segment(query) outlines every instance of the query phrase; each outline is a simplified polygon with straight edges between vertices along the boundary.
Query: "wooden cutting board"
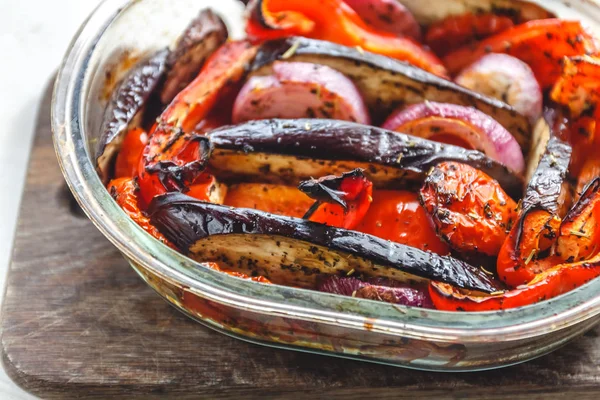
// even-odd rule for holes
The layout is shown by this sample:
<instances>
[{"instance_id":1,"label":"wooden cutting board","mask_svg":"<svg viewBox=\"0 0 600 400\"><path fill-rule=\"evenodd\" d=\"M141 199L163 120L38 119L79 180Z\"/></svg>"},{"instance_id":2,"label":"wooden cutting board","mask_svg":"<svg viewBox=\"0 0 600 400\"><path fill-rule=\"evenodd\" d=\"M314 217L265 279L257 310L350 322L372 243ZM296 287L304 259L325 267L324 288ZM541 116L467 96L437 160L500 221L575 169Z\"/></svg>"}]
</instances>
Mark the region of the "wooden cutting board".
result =
<instances>
[{"instance_id":1,"label":"wooden cutting board","mask_svg":"<svg viewBox=\"0 0 600 400\"><path fill-rule=\"evenodd\" d=\"M489 372L452 374L422 372L264 347L236 340L210 330L186 318L160 298L138 277L114 248L80 212L68 193L57 164L51 140L50 121L50 87L41 107L18 225L2 311L2 356L8 374L24 389L44 398L217 398L280 397L354 399L371 397L384 398L464 398L514 399L522 396L531 399L559 399L566 395L579 399L600 399L600 328L593 330L555 353L522 365Z\"/></svg>"}]
</instances>

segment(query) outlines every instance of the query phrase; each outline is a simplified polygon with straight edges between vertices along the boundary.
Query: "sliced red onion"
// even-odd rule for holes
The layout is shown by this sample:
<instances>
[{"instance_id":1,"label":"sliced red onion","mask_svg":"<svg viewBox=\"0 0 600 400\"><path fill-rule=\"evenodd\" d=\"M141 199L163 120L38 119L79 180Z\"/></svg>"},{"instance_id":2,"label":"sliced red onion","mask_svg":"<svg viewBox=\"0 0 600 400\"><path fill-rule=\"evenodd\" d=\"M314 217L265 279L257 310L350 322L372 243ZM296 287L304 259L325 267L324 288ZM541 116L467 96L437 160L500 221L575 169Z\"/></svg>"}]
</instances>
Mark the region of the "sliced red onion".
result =
<instances>
[{"instance_id":1,"label":"sliced red onion","mask_svg":"<svg viewBox=\"0 0 600 400\"><path fill-rule=\"evenodd\" d=\"M402 36L407 36L419 41L421 40L422 36L421 28L412 13L404 6L396 0L344 0L366 23L376 29Z\"/></svg>"},{"instance_id":2,"label":"sliced red onion","mask_svg":"<svg viewBox=\"0 0 600 400\"><path fill-rule=\"evenodd\" d=\"M425 103L416 104L394 112L383 125L383 128L437 141L461 146L467 148L481 151L489 157L502 163L515 172L521 174L525 166L524 158L520 146L513 136L495 120L484 113L473 108L451 104L430 102L426 101Z\"/></svg>"},{"instance_id":3,"label":"sliced red onion","mask_svg":"<svg viewBox=\"0 0 600 400\"><path fill-rule=\"evenodd\" d=\"M351 277L345 277L331 276L322 281L318 286L318 290L324 292L344 295L409 306L428 308L433 308L433 304L430 298L426 287L416 288L400 282L377 278L371 279L367 282ZM371 284L377 282L378 284Z\"/></svg>"},{"instance_id":4,"label":"sliced red onion","mask_svg":"<svg viewBox=\"0 0 600 400\"><path fill-rule=\"evenodd\" d=\"M233 110L233 122L238 123L250 120L276 118L323 118L345 120L366 124L370 123L369 115L362 96L352 81L342 74L329 67L315 64L299 62L276 62L273 66L273 75L250 78L242 88L236 99Z\"/></svg>"},{"instance_id":5,"label":"sliced red onion","mask_svg":"<svg viewBox=\"0 0 600 400\"><path fill-rule=\"evenodd\" d=\"M534 123L541 117L543 98L541 88L530 67L522 61L509 55L492 53L484 56L463 70L456 78L457 83L474 91L497 98L514 107L518 112L527 117Z\"/></svg>"}]
</instances>

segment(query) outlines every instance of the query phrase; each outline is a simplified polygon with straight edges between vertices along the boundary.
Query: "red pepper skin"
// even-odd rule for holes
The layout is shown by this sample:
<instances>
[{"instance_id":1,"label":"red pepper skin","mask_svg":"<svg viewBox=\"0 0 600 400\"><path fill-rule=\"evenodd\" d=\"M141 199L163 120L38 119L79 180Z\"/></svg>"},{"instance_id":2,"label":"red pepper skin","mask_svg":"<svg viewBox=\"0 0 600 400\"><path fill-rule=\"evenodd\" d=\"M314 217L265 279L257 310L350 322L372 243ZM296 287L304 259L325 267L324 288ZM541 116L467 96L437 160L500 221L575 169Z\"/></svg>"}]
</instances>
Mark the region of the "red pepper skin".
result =
<instances>
[{"instance_id":1,"label":"red pepper skin","mask_svg":"<svg viewBox=\"0 0 600 400\"><path fill-rule=\"evenodd\" d=\"M566 58L563 61L562 74L550 92L551 99L556 103L564 107L568 116L561 128L566 131L567 139L573 148L573 155L570 170L571 175L580 177L578 185L578 192L581 193L585 185L589 183L594 177L599 176L600 168L600 157L597 150L600 145L600 127L597 122L600 118L600 110L598 106L600 99L600 57L582 56Z\"/></svg>"},{"instance_id":2,"label":"red pepper skin","mask_svg":"<svg viewBox=\"0 0 600 400\"><path fill-rule=\"evenodd\" d=\"M597 176L593 181L588 184L578 201L565 217L560 228L560 234L557 241L556 253L564 260L568 262L586 260L600 253L600 176Z\"/></svg>"},{"instance_id":3,"label":"red pepper skin","mask_svg":"<svg viewBox=\"0 0 600 400\"><path fill-rule=\"evenodd\" d=\"M135 184L134 179L129 177L114 179L107 185L108 191L117 203L132 220L153 237L172 248L177 248L167 240L158 230L155 226L151 224L149 218L140 210L136 193L138 189Z\"/></svg>"},{"instance_id":4,"label":"red pepper skin","mask_svg":"<svg viewBox=\"0 0 600 400\"><path fill-rule=\"evenodd\" d=\"M560 264L538 275L525 286L496 295L488 296L481 296L463 293L448 284L436 282L431 282L429 288L430 295L436 309L446 311L468 311L472 312L483 311L502 310L529 305L558 296L585 284L600 275L600 254L593 259L587 261L571 264Z\"/></svg>"},{"instance_id":5,"label":"red pepper skin","mask_svg":"<svg viewBox=\"0 0 600 400\"><path fill-rule=\"evenodd\" d=\"M514 287L525 284L530 281L538 274L558 263L556 258L537 260L540 252L547 249L552 245L554 240L548 238L556 238L561 223L561 219L544 210L532 210L518 220L514 225L499 251L496 266L497 273L500 279L509 286Z\"/></svg>"},{"instance_id":6,"label":"red pepper skin","mask_svg":"<svg viewBox=\"0 0 600 400\"><path fill-rule=\"evenodd\" d=\"M357 13L342 0L260 0L253 3L246 29L248 36L253 39L259 41L292 36L300 36L329 41L351 47L359 46L364 50L408 62L416 66L443 77L447 77L447 71L437 57L431 52L413 40L406 37L398 37L387 32L379 31L367 25Z\"/></svg>"},{"instance_id":7,"label":"red pepper skin","mask_svg":"<svg viewBox=\"0 0 600 400\"><path fill-rule=\"evenodd\" d=\"M434 228L426 212L419 202L417 193L406 191L376 190L373 194L373 201L368 211L356 228L357 231L373 235L385 239L442 255L447 255L450 251L449 247L437 236Z\"/></svg>"},{"instance_id":8,"label":"red pepper skin","mask_svg":"<svg viewBox=\"0 0 600 400\"><path fill-rule=\"evenodd\" d=\"M119 178L126 177L130 178L136 176L141 156L148 141L147 133L142 128L134 128L127 132L122 144L121 148L116 159L115 168L115 178Z\"/></svg>"},{"instance_id":9,"label":"red pepper skin","mask_svg":"<svg viewBox=\"0 0 600 400\"><path fill-rule=\"evenodd\" d=\"M551 87L561 75L561 64L564 57L591 54L597 51L597 46L593 37L585 31L580 22L556 19L544 19L531 21L511 28L478 43L475 47L465 46L448 54L443 58L443 62L451 73L457 73L486 54L491 53L505 53L520 59L530 66L543 89Z\"/></svg>"},{"instance_id":10,"label":"red pepper skin","mask_svg":"<svg viewBox=\"0 0 600 400\"><path fill-rule=\"evenodd\" d=\"M144 150L140 163L138 181L140 188L141 207L147 207L154 196L173 191L185 191L203 171L205 160L210 156L210 149L206 140L195 128L199 127L204 131L211 128L222 117L210 114L221 98L229 98L230 92L237 88L258 49L246 41L227 42L211 56L195 80L176 96L172 102L160 116L154 128L150 131L148 144Z\"/></svg>"},{"instance_id":11,"label":"red pepper skin","mask_svg":"<svg viewBox=\"0 0 600 400\"><path fill-rule=\"evenodd\" d=\"M478 41L506 30L514 26L513 22L510 18L490 13L478 14L467 13L460 15L448 17L429 26L425 37L425 41L437 55L444 55L463 46L473 42Z\"/></svg>"},{"instance_id":12,"label":"red pepper skin","mask_svg":"<svg viewBox=\"0 0 600 400\"><path fill-rule=\"evenodd\" d=\"M327 176L319 179L302 182L299 187L301 191L317 201L306 214L304 218L331 226L347 229L354 229L364 218L372 203L373 183L362 174L362 170L358 169L340 176Z\"/></svg>"}]
</instances>

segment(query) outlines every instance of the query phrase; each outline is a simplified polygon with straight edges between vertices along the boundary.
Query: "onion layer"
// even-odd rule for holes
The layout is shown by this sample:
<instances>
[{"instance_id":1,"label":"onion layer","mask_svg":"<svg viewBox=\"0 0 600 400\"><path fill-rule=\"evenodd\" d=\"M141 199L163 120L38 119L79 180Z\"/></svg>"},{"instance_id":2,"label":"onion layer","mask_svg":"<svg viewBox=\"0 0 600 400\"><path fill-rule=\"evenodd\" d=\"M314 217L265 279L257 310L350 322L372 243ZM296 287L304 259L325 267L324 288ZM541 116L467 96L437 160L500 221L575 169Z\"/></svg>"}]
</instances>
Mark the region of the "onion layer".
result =
<instances>
[{"instance_id":1,"label":"onion layer","mask_svg":"<svg viewBox=\"0 0 600 400\"><path fill-rule=\"evenodd\" d=\"M514 107L518 112L527 117L534 123L539 119L542 113L542 104L543 100L541 88L530 67L521 60L506 54L488 54L466 68L457 76L456 82L469 89L489 96L497 98Z\"/></svg>"},{"instance_id":2,"label":"onion layer","mask_svg":"<svg viewBox=\"0 0 600 400\"><path fill-rule=\"evenodd\" d=\"M327 118L352 121L369 125L370 118L362 96L352 81L342 74L329 67L315 64L299 62L275 62L273 66L273 75L253 77L245 84L238 95L233 108L233 122L238 123L250 120L276 118L287 118L291 119L307 117L312 118Z\"/></svg>"},{"instance_id":3,"label":"onion layer","mask_svg":"<svg viewBox=\"0 0 600 400\"><path fill-rule=\"evenodd\" d=\"M428 102L413 105L395 112L391 115L383 125L383 128L449 144L458 145L470 149L478 150L490 157L502 163L515 172L519 174L523 172L525 164L521 148L513 136L495 120L487 115L471 107L466 107L452 104Z\"/></svg>"}]
</instances>

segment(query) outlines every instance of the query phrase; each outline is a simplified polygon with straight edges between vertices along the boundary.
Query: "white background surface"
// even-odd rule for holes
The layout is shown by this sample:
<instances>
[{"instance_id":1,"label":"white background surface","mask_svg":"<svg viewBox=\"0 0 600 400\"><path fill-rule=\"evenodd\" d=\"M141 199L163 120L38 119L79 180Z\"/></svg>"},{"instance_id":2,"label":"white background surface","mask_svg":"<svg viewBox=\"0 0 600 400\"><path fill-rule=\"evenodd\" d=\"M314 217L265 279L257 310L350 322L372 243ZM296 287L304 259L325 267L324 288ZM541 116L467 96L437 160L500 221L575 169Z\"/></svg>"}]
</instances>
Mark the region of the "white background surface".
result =
<instances>
[{"instance_id":1,"label":"white background surface","mask_svg":"<svg viewBox=\"0 0 600 400\"><path fill-rule=\"evenodd\" d=\"M15 226L24 178L40 97L48 81L56 69L72 37L81 23L99 2L98 0L0 0L0 12L2 16L0 27L0 117L1 124L0 137L0 210L0 286L3 292L7 266L10 258ZM29 399L33 398L14 385L2 370L0 374L0 399Z\"/></svg>"}]
</instances>

